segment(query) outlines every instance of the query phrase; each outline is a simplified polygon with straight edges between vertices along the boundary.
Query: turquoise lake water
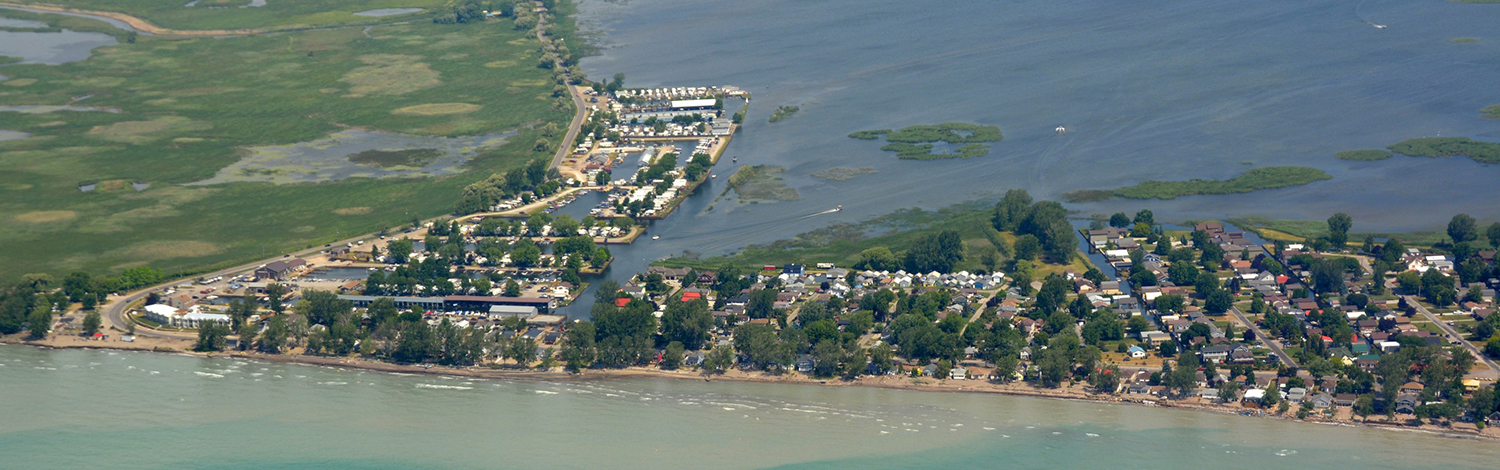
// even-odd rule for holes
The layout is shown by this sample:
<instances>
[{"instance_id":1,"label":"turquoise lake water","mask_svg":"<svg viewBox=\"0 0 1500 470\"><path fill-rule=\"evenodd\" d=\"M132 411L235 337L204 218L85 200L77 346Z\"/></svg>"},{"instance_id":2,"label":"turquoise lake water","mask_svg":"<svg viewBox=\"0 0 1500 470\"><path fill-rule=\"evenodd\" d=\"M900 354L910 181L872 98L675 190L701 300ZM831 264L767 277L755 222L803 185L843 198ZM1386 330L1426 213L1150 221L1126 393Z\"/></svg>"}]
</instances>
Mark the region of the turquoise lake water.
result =
<instances>
[{"instance_id":1,"label":"turquoise lake water","mask_svg":"<svg viewBox=\"0 0 1500 470\"><path fill-rule=\"evenodd\" d=\"M984 468L1203 468L1342 468L1441 469L1492 468L1500 449L1492 442L1141 407L1002 396L763 384L658 380L633 380L568 383L500 381L385 374L308 366L149 353L0 346L0 394L8 405L0 414L0 454L4 468L205 469L432 469L894 468L903 469Z\"/></svg>"}]
</instances>

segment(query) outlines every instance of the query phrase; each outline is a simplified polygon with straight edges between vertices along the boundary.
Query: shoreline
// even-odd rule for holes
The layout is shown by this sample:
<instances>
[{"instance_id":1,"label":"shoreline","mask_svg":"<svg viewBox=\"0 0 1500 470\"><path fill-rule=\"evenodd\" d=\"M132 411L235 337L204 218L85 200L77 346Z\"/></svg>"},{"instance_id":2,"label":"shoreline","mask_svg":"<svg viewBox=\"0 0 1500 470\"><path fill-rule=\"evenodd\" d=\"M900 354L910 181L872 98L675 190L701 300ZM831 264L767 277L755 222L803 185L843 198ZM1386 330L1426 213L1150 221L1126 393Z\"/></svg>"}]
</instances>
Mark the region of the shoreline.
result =
<instances>
[{"instance_id":1,"label":"shoreline","mask_svg":"<svg viewBox=\"0 0 1500 470\"><path fill-rule=\"evenodd\" d=\"M1019 382L996 384L981 380L941 381L926 378L914 379L903 376L864 376L851 382L835 378L825 380L793 375L773 375L735 370L712 376L689 370L672 371L639 367L623 369L591 369L579 374L569 373L557 368L547 370L474 367L461 368L435 365L428 367L390 363L365 359L245 352L202 353L154 345L150 342L129 343L132 347L68 336L54 336L42 341L23 341L19 334L0 338L0 344L5 344L57 350L76 349L119 350L184 355L203 358L230 358L281 364L292 364L353 369L384 373L489 379L553 382L586 382L612 380L646 379L693 380L835 387L861 387L931 393L973 393L1149 407L1269 419L1318 425L1420 433L1449 438L1482 441L1500 441L1500 433L1487 428L1476 433L1444 428L1428 424L1415 427L1394 423L1337 419L1327 420L1308 420L1273 414L1246 416L1231 406L1159 399L1130 399L1124 396L1090 394L1077 388L1041 389Z\"/></svg>"}]
</instances>

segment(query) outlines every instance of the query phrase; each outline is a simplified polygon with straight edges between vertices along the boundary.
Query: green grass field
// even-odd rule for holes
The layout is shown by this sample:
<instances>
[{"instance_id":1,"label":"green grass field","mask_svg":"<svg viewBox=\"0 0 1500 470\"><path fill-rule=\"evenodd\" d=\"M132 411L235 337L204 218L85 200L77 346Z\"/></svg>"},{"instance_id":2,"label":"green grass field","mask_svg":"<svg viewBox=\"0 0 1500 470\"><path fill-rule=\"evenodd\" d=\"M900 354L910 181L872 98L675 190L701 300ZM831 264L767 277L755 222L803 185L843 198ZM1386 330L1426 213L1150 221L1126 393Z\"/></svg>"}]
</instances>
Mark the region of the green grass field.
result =
<instances>
[{"instance_id":1,"label":"green grass field","mask_svg":"<svg viewBox=\"0 0 1500 470\"><path fill-rule=\"evenodd\" d=\"M732 255L703 258L691 256L670 258L657 264L676 267L693 267L697 269L716 269L728 265L747 267L796 263L812 266L818 263L832 263L841 267L850 267L857 263L863 250L875 247L886 247L896 254L906 250L919 238L945 230L959 231L967 256L953 269L973 271L983 269L979 254L995 248L992 238L1004 238L1007 246L1013 246L1015 239L1012 234L993 230L990 219L993 212L993 202L971 202L933 211L905 209L857 224L842 223L798 235L794 238L763 245L751 245ZM1056 265L1039 262L1035 264L1036 280L1050 273L1070 270L1080 274L1088 270L1086 257L1079 253L1070 265Z\"/></svg>"},{"instance_id":2,"label":"green grass field","mask_svg":"<svg viewBox=\"0 0 1500 470\"><path fill-rule=\"evenodd\" d=\"M1280 240L1292 242L1301 242L1305 240L1326 237L1328 233L1327 221L1313 220L1284 220L1261 217L1241 217L1226 220L1239 228L1253 231L1268 240ZM1439 232L1393 233L1379 232L1351 232L1348 238L1351 246L1356 246L1368 236L1373 236L1378 239L1395 238L1401 239L1407 246L1429 246L1447 240L1447 233Z\"/></svg>"},{"instance_id":3,"label":"green grass field","mask_svg":"<svg viewBox=\"0 0 1500 470\"><path fill-rule=\"evenodd\" d=\"M264 6L240 8L251 3L251 0L202 0L193 7L185 7L189 0L9 0L18 4L44 4L83 10L123 13L143 19L159 27L180 30L289 29L299 29L357 24L369 24L411 19L426 13L379 18L353 15L353 13L382 8L423 8L430 11L445 4L447 0L268 0Z\"/></svg>"},{"instance_id":4,"label":"green grass field","mask_svg":"<svg viewBox=\"0 0 1500 470\"><path fill-rule=\"evenodd\" d=\"M533 151L541 124L552 122L565 127L573 109L551 97L552 74L536 67L537 43L505 21L463 25L438 25L426 22L214 39L166 39L141 35L135 43L99 48L89 60L56 66L26 64L3 67L8 80L0 83L0 105L71 105L116 108L119 112L0 113L5 129L32 133L30 138L0 141L0 225L0 280L32 272L64 273L79 269L106 274L145 263L171 272L195 271L268 256L448 212L466 184L551 153ZM470 171L443 177L364 179L289 185L253 183L184 187L179 184L206 179L246 154L245 147L311 141L350 127L433 136L471 135L521 130L505 145L483 150L469 162ZM333 2L328 4L391 6L398 2ZM129 182L150 182L150 189L134 192ZM83 183L99 183L93 192L80 192ZM69 2L107 5L126 2Z\"/></svg>"}]
</instances>

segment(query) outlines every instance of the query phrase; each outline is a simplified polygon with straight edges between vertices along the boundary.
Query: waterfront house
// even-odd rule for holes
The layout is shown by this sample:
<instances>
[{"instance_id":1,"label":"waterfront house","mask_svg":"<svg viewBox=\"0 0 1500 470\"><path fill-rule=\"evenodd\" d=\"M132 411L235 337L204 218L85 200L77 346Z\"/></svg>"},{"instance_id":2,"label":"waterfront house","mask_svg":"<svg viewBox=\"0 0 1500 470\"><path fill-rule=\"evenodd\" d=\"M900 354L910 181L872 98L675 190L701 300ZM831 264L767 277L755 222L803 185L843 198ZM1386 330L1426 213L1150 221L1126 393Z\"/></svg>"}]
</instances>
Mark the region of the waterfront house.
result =
<instances>
[{"instance_id":1,"label":"waterfront house","mask_svg":"<svg viewBox=\"0 0 1500 470\"><path fill-rule=\"evenodd\" d=\"M1333 406L1334 399L1329 393L1319 393L1310 397L1309 401L1313 403L1314 409L1325 409Z\"/></svg>"},{"instance_id":2,"label":"waterfront house","mask_svg":"<svg viewBox=\"0 0 1500 470\"><path fill-rule=\"evenodd\" d=\"M1352 407L1358 397L1352 393L1342 393L1335 395L1334 402L1336 406L1345 407Z\"/></svg>"},{"instance_id":3,"label":"waterfront house","mask_svg":"<svg viewBox=\"0 0 1500 470\"><path fill-rule=\"evenodd\" d=\"M1397 414L1415 414L1415 408L1421 404L1419 397L1415 395L1401 395L1395 400L1394 409Z\"/></svg>"}]
</instances>

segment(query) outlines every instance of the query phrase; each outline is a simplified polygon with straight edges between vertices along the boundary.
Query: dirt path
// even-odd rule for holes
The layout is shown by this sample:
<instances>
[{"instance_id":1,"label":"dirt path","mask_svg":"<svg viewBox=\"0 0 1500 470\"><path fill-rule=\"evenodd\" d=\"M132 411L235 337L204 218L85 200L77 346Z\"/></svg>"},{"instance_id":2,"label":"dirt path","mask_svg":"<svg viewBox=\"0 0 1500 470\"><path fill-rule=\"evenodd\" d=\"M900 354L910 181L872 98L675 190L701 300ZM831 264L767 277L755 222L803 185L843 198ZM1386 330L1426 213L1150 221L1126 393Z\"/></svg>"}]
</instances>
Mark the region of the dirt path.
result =
<instances>
[{"instance_id":1,"label":"dirt path","mask_svg":"<svg viewBox=\"0 0 1500 470\"><path fill-rule=\"evenodd\" d=\"M66 13L99 17L117 20L125 23L135 30L152 35L170 37L204 37L246 35L264 33L272 30L264 29L213 30L176 30L160 27L150 23L143 19L123 13L103 11L85 10L48 4L21 4L6 2L0 2L0 6L11 7L24 10Z\"/></svg>"}]
</instances>

